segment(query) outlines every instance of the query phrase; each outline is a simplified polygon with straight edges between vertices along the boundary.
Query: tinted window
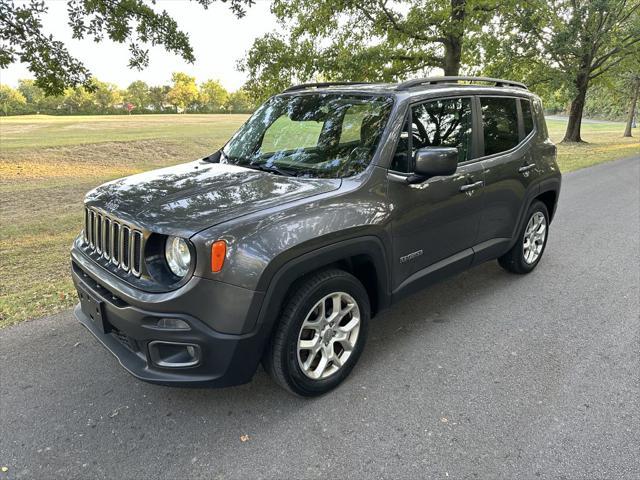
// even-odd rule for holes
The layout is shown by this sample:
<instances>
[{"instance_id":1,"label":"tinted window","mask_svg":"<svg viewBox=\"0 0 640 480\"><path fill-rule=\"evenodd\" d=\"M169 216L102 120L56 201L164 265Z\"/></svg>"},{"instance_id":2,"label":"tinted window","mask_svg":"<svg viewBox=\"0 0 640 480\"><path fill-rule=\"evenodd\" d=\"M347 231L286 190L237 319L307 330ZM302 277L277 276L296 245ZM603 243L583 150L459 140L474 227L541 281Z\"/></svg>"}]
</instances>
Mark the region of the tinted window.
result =
<instances>
[{"instance_id":1,"label":"tinted window","mask_svg":"<svg viewBox=\"0 0 640 480\"><path fill-rule=\"evenodd\" d=\"M531 109L531 104L529 100L524 99L520 99L522 113L525 133L525 136L532 132L534 128L533 119Z\"/></svg>"},{"instance_id":2,"label":"tinted window","mask_svg":"<svg viewBox=\"0 0 640 480\"><path fill-rule=\"evenodd\" d=\"M471 100L467 98L457 98L432 101L413 107L412 112L413 127L412 136L412 155L418 149L433 146L442 146L458 148L460 163L469 159L471 144Z\"/></svg>"},{"instance_id":3,"label":"tinted window","mask_svg":"<svg viewBox=\"0 0 640 480\"><path fill-rule=\"evenodd\" d=\"M512 98L488 97L480 99L481 103L484 133L484 143L485 155L490 155L506 151L515 147L519 142L518 122L517 118L516 99Z\"/></svg>"}]
</instances>

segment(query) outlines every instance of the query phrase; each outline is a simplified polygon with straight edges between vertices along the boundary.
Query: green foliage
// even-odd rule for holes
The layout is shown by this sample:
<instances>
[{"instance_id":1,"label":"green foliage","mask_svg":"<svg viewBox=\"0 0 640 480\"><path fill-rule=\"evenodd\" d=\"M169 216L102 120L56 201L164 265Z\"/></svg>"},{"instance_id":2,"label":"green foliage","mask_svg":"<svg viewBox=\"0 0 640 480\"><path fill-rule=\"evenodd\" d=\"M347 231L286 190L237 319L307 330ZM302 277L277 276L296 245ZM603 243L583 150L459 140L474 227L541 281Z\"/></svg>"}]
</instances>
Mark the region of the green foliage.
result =
<instances>
[{"instance_id":1,"label":"green foliage","mask_svg":"<svg viewBox=\"0 0 640 480\"><path fill-rule=\"evenodd\" d=\"M95 88L92 95L94 103L100 113L110 113L117 105L121 105L123 101L123 97L117 85L94 80L93 84Z\"/></svg>"},{"instance_id":2,"label":"green foliage","mask_svg":"<svg viewBox=\"0 0 640 480\"><path fill-rule=\"evenodd\" d=\"M151 102L150 95L150 89L146 82L138 80L131 83L127 88L124 94L124 99L127 103L131 103L138 110L146 110Z\"/></svg>"},{"instance_id":3,"label":"green foliage","mask_svg":"<svg viewBox=\"0 0 640 480\"><path fill-rule=\"evenodd\" d=\"M640 0L530 0L517 4L515 8L504 15L504 20L491 33L486 35L486 50L482 59L485 73L492 75L524 79L530 86L555 102L570 102L569 117L565 141L581 141L580 133L581 121L589 87L595 81L628 58L640 56Z\"/></svg>"},{"instance_id":4,"label":"green foliage","mask_svg":"<svg viewBox=\"0 0 640 480\"><path fill-rule=\"evenodd\" d=\"M239 66L249 77L247 87L254 98L262 100L291 84L317 80L393 81L417 74L423 74L434 68L441 68L446 74L457 75L461 69L471 69L480 51L483 27L496 15L497 8L508 8L513 0L428 0L393 2L382 0L275 0L272 9L284 33L270 33L256 40L246 57Z\"/></svg>"},{"instance_id":5,"label":"green foliage","mask_svg":"<svg viewBox=\"0 0 640 480\"><path fill-rule=\"evenodd\" d=\"M17 90L5 85L0 84L0 106L5 116L11 111L17 111L26 105L26 100L23 94Z\"/></svg>"},{"instance_id":6,"label":"green foliage","mask_svg":"<svg viewBox=\"0 0 640 480\"><path fill-rule=\"evenodd\" d=\"M210 113L217 113L223 111L229 99L229 94L219 81L210 79L201 84L199 92L199 97L200 111Z\"/></svg>"},{"instance_id":7,"label":"green foliage","mask_svg":"<svg viewBox=\"0 0 640 480\"><path fill-rule=\"evenodd\" d=\"M66 89L62 95L54 96L46 96L44 90L37 86L35 80L20 80L17 91L6 85L2 85L3 98L2 111L3 115L16 115L37 113L58 115L95 114L125 114L129 112L126 107L129 102L135 107L131 113L166 113L175 112L177 108L184 112L223 113L248 113L255 108L245 89L230 93L216 80L211 79L202 83L199 89L196 85L195 78L177 71L173 76L173 86L150 86L143 81L134 81L124 90L120 90L116 84L102 82L92 77L89 88L81 86Z\"/></svg>"},{"instance_id":8,"label":"green foliage","mask_svg":"<svg viewBox=\"0 0 640 480\"><path fill-rule=\"evenodd\" d=\"M256 107L246 90L241 89L237 91L230 94L227 102L226 109L229 113L245 113L252 112Z\"/></svg>"},{"instance_id":9,"label":"green foliage","mask_svg":"<svg viewBox=\"0 0 640 480\"><path fill-rule=\"evenodd\" d=\"M160 112L164 110L165 106L168 102L167 100L167 96L170 90L170 86L153 86L149 88L149 106L156 112Z\"/></svg>"},{"instance_id":10,"label":"green foliage","mask_svg":"<svg viewBox=\"0 0 640 480\"><path fill-rule=\"evenodd\" d=\"M40 109L45 97L44 91L36 85L34 80L21 79L23 80L19 80L18 91L25 97L26 103L34 108L36 112Z\"/></svg>"},{"instance_id":11,"label":"green foliage","mask_svg":"<svg viewBox=\"0 0 640 480\"><path fill-rule=\"evenodd\" d=\"M167 95L167 100L175 107L178 112L184 112L195 105L198 99L198 90L196 84L195 77L179 72L174 72L172 75L172 80L173 84Z\"/></svg>"},{"instance_id":12,"label":"green foliage","mask_svg":"<svg viewBox=\"0 0 640 480\"><path fill-rule=\"evenodd\" d=\"M180 30L176 21L165 11L158 12L154 11L155 0L67 0L67 9L74 39L90 38L98 43L106 38L121 44L128 43L130 54L129 66L140 70L148 65L149 61L147 45L163 45L166 50L180 56L191 64L196 60L187 34ZM88 89L93 88L90 73L80 60L70 54L63 43L42 32L42 17L48 10L43 0L31 0L27 3L3 0L0 3L0 68L5 68L16 62L26 63L33 74L37 85L49 95L61 95L66 88L81 85ZM223 0L239 18L244 15L244 7L253 4L254 0ZM192 0L206 9L217 0Z\"/></svg>"}]
</instances>

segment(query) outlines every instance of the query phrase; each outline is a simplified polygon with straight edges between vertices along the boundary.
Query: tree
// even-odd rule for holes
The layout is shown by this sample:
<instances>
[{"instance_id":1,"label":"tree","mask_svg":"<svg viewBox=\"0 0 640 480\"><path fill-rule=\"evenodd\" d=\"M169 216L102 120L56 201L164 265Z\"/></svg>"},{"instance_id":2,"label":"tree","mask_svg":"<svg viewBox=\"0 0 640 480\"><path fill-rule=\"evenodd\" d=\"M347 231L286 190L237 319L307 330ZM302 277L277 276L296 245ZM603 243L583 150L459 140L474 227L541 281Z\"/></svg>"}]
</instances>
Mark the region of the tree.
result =
<instances>
[{"instance_id":1,"label":"tree","mask_svg":"<svg viewBox=\"0 0 640 480\"><path fill-rule=\"evenodd\" d=\"M623 136L626 137L632 137L632 129L636 113L636 109L640 92L640 72L637 72L632 81L632 90L630 103L626 123L625 130Z\"/></svg>"},{"instance_id":2,"label":"tree","mask_svg":"<svg viewBox=\"0 0 640 480\"><path fill-rule=\"evenodd\" d=\"M179 29L177 23L166 11L158 12L153 8L156 4L155 0L67 0L67 8L73 37L79 39L90 38L99 43L106 37L120 44L128 43L130 55L129 66L140 70L148 65L149 60L147 44L163 45L166 50L180 56L187 61L193 64L195 57L187 34ZM91 74L81 61L71 55L63 43L42 32L42 16L48 12L44 0L28 0L28 3L2 0L0 4L0 68L5 68L16 62L24 62L35 77L37 85L49 95L62 94L65 88L81 85L91 89ZM245 14L244 7L252 5L255 0L223 0L239 18ZM217 0L192 0L206 9Z\"/></svg>"},{"instance_id":3,"label":"tree","mask_svg":"<svg viewBox=\"0 0 640 480\"><path fill-rule=\"evenodd\" d=\"M123 99L121 92L117 85L94 80L94 86L95 88L92 94L95 103L98 107L101 113L107 113L118 105L122 103Z\"/></svg>"},{"instance_id":4,"label":"tree","mask_svg":"<svg viewBox=\"0 0 640 480\"><path fill-rule=\"evenodd\" d=\"M21 79L18 83L18 90L24 97L26 101L27 109L30 113L35 112L39 112L42 108L45 95L43 90L36 85L34 80L26 79Z\"/></svg>"},{"instance_id":5,"label":"tree","mask_svg":"<svg viewBox=\"0 0 640 480\"><path fill-rule=\"evenodd\" d=\"M201 84L199 94L199 102L204 111L209 112L218 112L222 110L227 102L229 97L229 92L216 80L207 80Z\"/></svg>"},{"instance_id":6,"label":"tree","mask_svg":"<svg viewBox=\"0 0 640 480\"><path fill-rule=\"evenodd\" d=\"M501 32L494 37L494 48L488 48L489 54L495 60L484 70L490 73L525 78L530 85L546 84L552 89L565 89L570 98L569 120L563 142L581 142L581 124L588 89L592 82L632 55L640 55L638 47L640 40L640 0L530 0L518 4L502 25Z\"/></svg>"},{"instance_id":7,"label":"tree","mask_svg":"<svg viewBox=\"0 0 640 480\"><path fill-rule=\"evenodd\" d=\"M262 99L293 83L315 79L373 81L393 81L434 68L441 68L446 75L458 75L464 65L472 65L481 48L478 43L483 29L496 15L498 4L504 9L513 0L425 0L392 3L387 0L275 0L272 10L286 34L270 33L256 40L245 59L238 66L249 75L247 87L255 98Z\"/></svg>"},{"instance_id":8,"label":"tree","mask_svg":"<svg viewBox=\"0 0 640 480\"><path fill-rule=\"evenodd\" d=\"M159 112L163 110L165 106L168 102L167 97L171 87L164 85L166 86L153 86L149 88L149 106L155 111Z\"/></svg>"},{"instance_id":9,"label":"tree","mask_svg":"<svg viewBox=\"0 0 640 480\"><path fill-rule=\"evenodd\" d=\"M167 95L168 102L175 106L178 111L185 112L197 102L198 98L198 90L196 85L195 78L184 73L178 72L174 72L172 75L172 80L173 84Z\"/></svg>"},{"instance_id":10,"label":"tree","mask_svg":"<svg viewBox=\"0 0 640 480\"><path fill-rule=\"evenodd\" d=\"M226 106L226 110L231 113L245 113L253 111L255 107L248 93L244 89L240 89L230 94Z\"/></svg>"},{"instance_id":11,"label":"tree","mask_svg":"<svg viewBox=\"0 0 640 480\"><path fill-rule=\"evenodd\" d=\"M125 101L134 105L139 110L147 109L150 103L150 90L148 84L143 81L138 80L131 83L127 88L125 94Z\"/></svg>"},{"instance_id":12,"label":"tree","mask_svg":"<svg viewBox=\"0 0 640 480\"><path fill-rule=\"evenodd\" d=\"M24 96L18 91L4 84L0 84L0 104L6 117L10 113L14 114L19 113L20 109L26 105L26 100Z\"/></svg>"},{"instance_id":13,"label":"tree","mask_svg":"<svg viewBox=\"0 0 640 480\"><path fill-rule=\"evenodd\" d=\"M91 92L84 87L81 86L73 88L69 88L65 91L62 106L64 108L70 113L89 113L94 104ZM95 84L90 87L95 90Z\"/></svg>"}]
</instances>

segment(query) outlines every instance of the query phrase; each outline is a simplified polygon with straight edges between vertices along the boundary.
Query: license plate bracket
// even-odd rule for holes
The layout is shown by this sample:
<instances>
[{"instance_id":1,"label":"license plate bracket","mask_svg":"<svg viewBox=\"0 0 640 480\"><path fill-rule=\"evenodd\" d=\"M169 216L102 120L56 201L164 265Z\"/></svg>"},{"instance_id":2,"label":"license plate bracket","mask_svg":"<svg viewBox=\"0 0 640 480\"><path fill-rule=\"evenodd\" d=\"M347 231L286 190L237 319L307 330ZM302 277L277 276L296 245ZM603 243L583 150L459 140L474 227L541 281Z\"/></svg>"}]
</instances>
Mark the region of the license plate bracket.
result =
<instances>
[{"instance_id":1,"label":"license plate bracket","mask_svg":"<svg viewBox=\"0 0 640 480\"><path fill-rule=\"evenodd\" d=\"M104 304L104 302L98 299L85 289L79 287L78 292L82 312L86 314L99 329L102 333L109 333L111 329L109 324L106 319Z\"/></svg>"}]
</instances>

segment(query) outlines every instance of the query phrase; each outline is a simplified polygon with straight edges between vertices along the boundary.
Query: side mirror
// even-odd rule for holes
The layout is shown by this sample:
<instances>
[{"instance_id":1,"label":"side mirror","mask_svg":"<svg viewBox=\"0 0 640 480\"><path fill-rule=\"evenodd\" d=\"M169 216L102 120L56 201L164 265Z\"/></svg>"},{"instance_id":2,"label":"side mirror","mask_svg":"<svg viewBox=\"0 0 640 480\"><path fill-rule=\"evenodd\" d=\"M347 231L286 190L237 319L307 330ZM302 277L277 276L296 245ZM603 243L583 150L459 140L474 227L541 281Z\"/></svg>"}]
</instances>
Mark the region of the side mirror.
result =
<instances>
[{"instance_id":1,"label":"side mirror","mask_svg":"<svg viewBox=\"0 0 640 480\"><path fill-rule=\"evenodd\" d=\"M415 161L414 174L410 179L410 183L416 183L416 181L422 181L435 176L445 176L455 174L458 164L458 149L451 147L426 147L418 150L415 155Z\"/></svg>"}]
</instances>

